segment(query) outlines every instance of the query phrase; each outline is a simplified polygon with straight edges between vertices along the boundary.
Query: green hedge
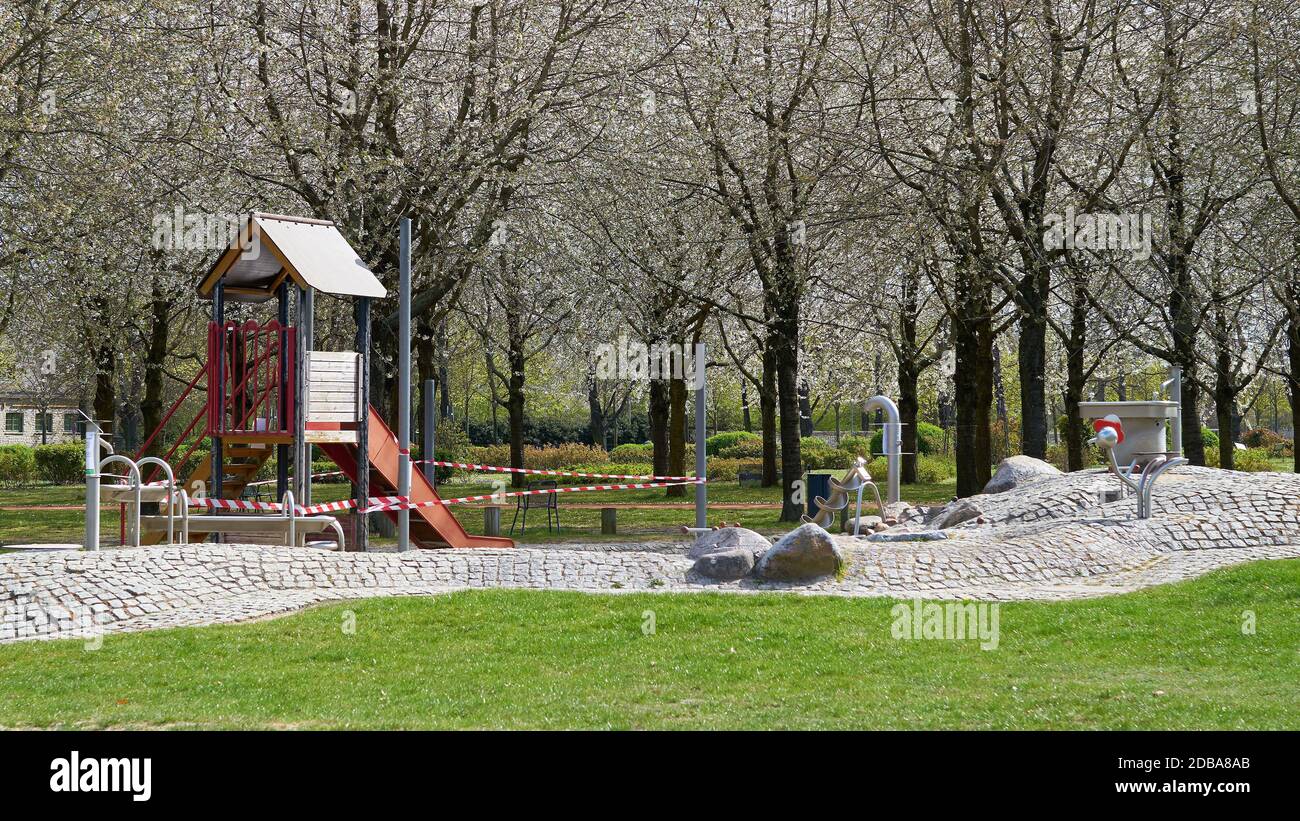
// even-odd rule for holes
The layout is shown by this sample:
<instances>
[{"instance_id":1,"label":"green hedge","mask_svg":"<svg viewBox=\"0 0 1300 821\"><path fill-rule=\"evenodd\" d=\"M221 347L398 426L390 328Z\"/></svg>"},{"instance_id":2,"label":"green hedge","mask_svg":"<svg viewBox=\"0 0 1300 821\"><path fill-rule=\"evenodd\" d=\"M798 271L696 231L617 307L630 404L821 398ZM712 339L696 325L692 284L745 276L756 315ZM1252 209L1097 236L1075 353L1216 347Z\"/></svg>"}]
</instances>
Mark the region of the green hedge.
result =
<instances>
[{"instance_id":1,"label":"green hedge","mask_svg":"<svg viewBox=\"0 0 1300 821\"><path fill-rule=\"evenodd\" d=\"M85 445L79 441L57 444L41 445L33 448L37 475L40 480L57 484L75 484L85 481Z\"/></svg>"},{"instance_id":2,"label":"green hedge","mask_svg":"<svg viewBox=\"0 0 1300 821\"><path fill-rule=\"evenodd\" d=\"M28 445L14 444L0 446L0 483L11 485L22 486L30 484L37 479L37 469L34 449Z\"/></svg>"}]
</instances>

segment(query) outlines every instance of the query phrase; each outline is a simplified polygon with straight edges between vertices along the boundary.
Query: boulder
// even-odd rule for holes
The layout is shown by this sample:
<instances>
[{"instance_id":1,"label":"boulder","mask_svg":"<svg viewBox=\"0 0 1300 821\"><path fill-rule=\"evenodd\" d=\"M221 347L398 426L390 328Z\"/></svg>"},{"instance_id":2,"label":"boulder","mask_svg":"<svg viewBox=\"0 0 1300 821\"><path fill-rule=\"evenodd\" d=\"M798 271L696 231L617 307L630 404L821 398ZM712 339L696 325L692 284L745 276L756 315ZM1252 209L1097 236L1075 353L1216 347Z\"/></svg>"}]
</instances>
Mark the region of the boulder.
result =
<instances>
[{"instance_id":1,"label":"boulder","mask_svg":"<svg viewBox=\"0 0 1300 821\"><path fill-rule=\"evenodd\" d=\"M783 537L764 554L757 564L756 573L765 579L781 581L791 581L811 579L836 573L844 564L844 557L836 546L832 535L816 524L809 523L800 526Z\"/></svg>"},{"instance_id":2,"label":"boulder","mask_svg":"<svg viewBox=\"0 0 1300 821\"><path fill-rule=\"evenodd\" d=\"M744 547L719 548L697 559L693 567L694 572L709 578L721 581L734 581L748 576L755 567L754 551Z\"/></svg>"},{"instance_id":3,"label":"boulder","mask_svg":"<svg viewBox=\"0 0 1300 821\"><path fill-rule=\"evenodd\" d=\"M737 527L725 527L700 535L687 553L688 558L699 559L716 552L723 552L736 549L747 549L756 560L769 550L772 544L767 538L751 530Z\"/></svg>"},{"instance_id":4,"label":"boulder","mask_svg":"<svg viewBox=\"0 0 1300 821\"><path fill-rule=\"evenodd\" d=\"M1040 459L1023 455L1017 455L1001 460L994 475L984 488L983 493L988 494L1000 493L1029 484L1047 477L1061 475L1061 471L1054 466Z\"/></svg>"},{"instance_id":5,"label":"boulder","mask_svg":"<svg viewBox=\"0 0 1300 821\"><path fill-rule=\"evenodd\" d=\"M942 508L927 524L930 529L939 530L950 528L983 515L981 508L972 499L959 499Z\"/></svg>"}]
</instances>

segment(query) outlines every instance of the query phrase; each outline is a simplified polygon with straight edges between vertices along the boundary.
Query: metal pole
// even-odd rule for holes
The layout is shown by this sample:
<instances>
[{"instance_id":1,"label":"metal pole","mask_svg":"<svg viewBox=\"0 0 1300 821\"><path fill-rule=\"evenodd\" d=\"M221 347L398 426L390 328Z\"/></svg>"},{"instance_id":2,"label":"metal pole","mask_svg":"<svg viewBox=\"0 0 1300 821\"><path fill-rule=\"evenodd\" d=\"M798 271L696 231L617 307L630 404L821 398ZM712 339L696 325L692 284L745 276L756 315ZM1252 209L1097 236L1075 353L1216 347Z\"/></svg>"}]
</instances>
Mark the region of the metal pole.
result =
<instances>
[{"instance_id":1,"label":"metal pole","mask_svg":"<svg viewBox=\"0 0 1300 821\"><path fill-rule=\"evenodd\" d=\"M1170 399L1177 404L1176 414L1172 421L1171 432L1172 443L1170 448L1173 458L1182 457L1182 417L1181 394L1182 370L1180 366L1174 365L1169 368L1169 385Z\"/></svg>"},{"instance_id":2,"label":"metal pole","mask_svg":"<svg viewBox=\"0 0 1300 821\"><path fill-rule=\"evenodd\" d=\"M296 448L294 494L298 504L304 506L312 504L311 479L311 464L312 446L306 439L307 422L310 412L310 353L314 346L314 290L309 287L299 290L297 325L297 346L298 352L295 402L296 406L294 444Z\"/></svg>"},{"instance_id":3,"label":"metal pole","mask_svg":"<svg viewBox=\"0 0 1300 821\"><path fill-rule=\"evenodd\" d=\"M286 416L289 411L287 400L289 392L287 383L290 357L296 355L296 351L285 350L284 344L287 337L290 310L289 297L290 281L286 279L277 290L278 309L277 318L280 325L280 334L278 338L279 351L278 408L277 416L280 431L286 429ZM276 499L282 499L289 490L289 479L290 445L279 443L276 447Z\"/></svg>"},{"instance_id":4,"label":"metal pole","mask_svg":"<svg viewBox=\"0 0 1300 821\"><path fill-rule=\"evenodd\" d=\"M885 412L887 420L882 429L882 442L887 461L887 504L897 503L900 499L901 433L900 417L896 404L890 399L881 394L868 399L863 408L865 414L878 410Z\"/></svg>"},{"instance_id":5,"label":"metal pole","mask_svg":"<svg viewBox=\"0 0 1300 821\"><path fill-rule=\"evenodd\" d=\"M223 440L218 434L224 425L225 411L225 379L226 335L224 327L224 283L218 280L212 291L212 320L217 326L217 344L214 351L217 361L213 363L212 372L216 385L209 385L209 402L215 403L214 412L217 428L211 438L211 472L209 484L209 497L221 500L223 493L224 465L224 451ZM210 535L214 542L220 543L222 539L221 532L214 532ZM219 509L213 509L213 515L219 514Z\"/></svg>"},{"instance_id":6,"label":"metal pole","mask_svg":"<svg viewBox=\"0 0 1300 821\"><path fill-rule=\"evenodd\" d=\"M707 527L707 487L705 483L707 476L706 426L707 418L706 402L707 396L707 351L704 343L696 343L694 352L695 416L695 446L696 462L695 471L698 481L695 487L695 502L696 506L695 525L698 529Z\"/></svg>"},{"instance_id":7,"label":"metal pole","mask_svg":"<svg viewBox=\"0 0 1300 821\"><path fill-rule=\"evenodd\" d=\"M368 504L370 470L368 425L370 384L369 355L371 344L371 321L370 301L369 297L359 297L356 302L355 312L356 320L356 345L359 357L358 368L360 377L359 418L357 424L356 493L357 505L355 550L363 552L368 550L368 514L362 512Z\"/></svg>"},{"instance_id":8,"label":"metal pole","mask_svg":"<svg viewBox=\"0 0 1300 821\"><path fill-rule=\"evenodd\" d=\"M422 445L423 473L430 486L435 486L436 468L429 460L435 459L436 433L436 380L430 379L424 382L424 401L423 406Z\"/></svg>"},{"instance_id":9,"label":"metal pole","mask_svg":"<svg viewBox=\"0 0 1300 821\"><path fill-rule=\"evenodd\" d=\"M410 256L410 242L411 222L409 218L403 218L400 222L399 325L398 351L399 357L398 435L399 443L399 467L398 496L409 497L411 480L410 439L411 360L410 355L411 287ZM398 551L410 550L409 533L410 510L401 508L398 513Z\"/></svg>"},{"instance_id":10,"label":"metal pole","mask_svg":"<svg viewBox=\"0 0 1300 821\"><path fill-rule=\"evenodd\" d=\"M100 521L100 485L98 473L99 430L89 421L86 426L85 445L86 513L85 546L87 551L96 551L100 549L99 539Z\"/></svg>"}]
</instances>

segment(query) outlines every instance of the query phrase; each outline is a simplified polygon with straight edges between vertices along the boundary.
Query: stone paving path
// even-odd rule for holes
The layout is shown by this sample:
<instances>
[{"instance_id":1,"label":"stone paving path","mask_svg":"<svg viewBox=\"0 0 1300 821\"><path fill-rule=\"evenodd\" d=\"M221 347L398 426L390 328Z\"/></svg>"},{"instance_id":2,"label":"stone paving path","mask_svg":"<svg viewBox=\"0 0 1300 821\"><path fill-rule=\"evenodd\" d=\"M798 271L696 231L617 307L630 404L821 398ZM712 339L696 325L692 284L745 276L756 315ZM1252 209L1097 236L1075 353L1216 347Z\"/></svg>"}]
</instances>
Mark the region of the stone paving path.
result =
<instances>
[{"instance_id":1,"label":"stone paving path","mask_svg":"<svg viewBox=\"0 0 1300 821\"><path fill-rule=\"evenodd\" d=\"M1197 576L1214 569L1260 559L1300 557L1300 478L1289 474L1238 474L1207 469L1179 468L1158 491L1152 520L1134 520L1132 499L1099 505L1097 489L1115 481L1094 473L1069 474L1005 494L975 497L986 522L951 528L943 541L877 543L842 535L836 538L850 560L842 579L828 578L805 584L779 584L751 579L721 584L693 575L685 541L578 543L491 550L425 551L356 554L276 547L202 544L82 553L62 551L20 552L0 555L0 643L251 620L291 612L317 603L385 595L431 595L464 589L498 587L606 592L655 591L787 592L808 595L921 597L997 600L1065 600L1119 593Z\"/></svg>"}]
</instances>

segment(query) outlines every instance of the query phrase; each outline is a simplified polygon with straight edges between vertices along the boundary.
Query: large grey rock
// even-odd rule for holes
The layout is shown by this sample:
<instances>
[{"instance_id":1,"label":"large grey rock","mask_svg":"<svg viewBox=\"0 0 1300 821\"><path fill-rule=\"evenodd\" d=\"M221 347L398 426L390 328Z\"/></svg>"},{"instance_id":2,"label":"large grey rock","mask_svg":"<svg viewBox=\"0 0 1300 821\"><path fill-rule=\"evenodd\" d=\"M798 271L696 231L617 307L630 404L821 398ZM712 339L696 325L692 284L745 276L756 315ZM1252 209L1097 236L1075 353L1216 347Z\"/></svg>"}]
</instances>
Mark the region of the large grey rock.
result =
<instances>
[{"instance_id":1,"label":"large grey rock","mask_svg":"<svg viewBox=\"0 0 1300 821\"><path fill-rule=\"evenodd\" d=\"M1017 455L1001 460L994 475L984 488L983 493L988 494L1000 493L1035 482L1047 477L1061 475L1061 471L1054 466L1042 460L1024 455Z\"/></svg>"},{"instance_id":2,"label":"large grey rock","mask_svg":"<svg viewBox=\"0 0 1300 821\"><path fill-rule=\"evenodd\" d=\"M807 522L781 538L760 559L756 568L756 574L768 580L793 581L816 578L836 573L844 563L844 558L830 534L818 525Z\"/></svg>"},{"instance_id":3,"label":"large grey rock","mask_svg":"<svg viewBox=\"0 0 1300 821\"><path fill-rule=\"evenodd\" d=\"M744 547L732 547L715 550L697 559L693 567L694 572L706 577L722 581L734 581L748 576L755 567L754 551Z\"/></svg>"},{"instance_id":4,"label":"large grey rock","mask_svg":"<svg viewBox=\"0 0 1300 821\"><path fill-rule=\"evenodd\" d=\"M767 538L758 533L744 528L725 527L700 535L687 553L688 558L699 559L712 553L740 549L750 550L756 560L769 550L772 544Z\"/></svg>"},{"instance_id":5,"label":"large grey rock","mask_svg":"<svg viewBox=\"0 0 1300 821\"><path fill-rule=\"evenodd\" d=\"M929 528L939 530L953 527L962 523L982 516L983 512L979 505L970 499L958 499L941 509L936 516L927 523Z\"/></svg>"}]
</instances>

